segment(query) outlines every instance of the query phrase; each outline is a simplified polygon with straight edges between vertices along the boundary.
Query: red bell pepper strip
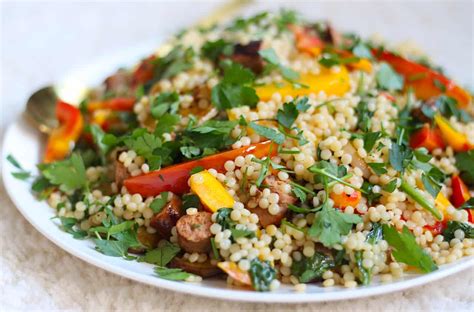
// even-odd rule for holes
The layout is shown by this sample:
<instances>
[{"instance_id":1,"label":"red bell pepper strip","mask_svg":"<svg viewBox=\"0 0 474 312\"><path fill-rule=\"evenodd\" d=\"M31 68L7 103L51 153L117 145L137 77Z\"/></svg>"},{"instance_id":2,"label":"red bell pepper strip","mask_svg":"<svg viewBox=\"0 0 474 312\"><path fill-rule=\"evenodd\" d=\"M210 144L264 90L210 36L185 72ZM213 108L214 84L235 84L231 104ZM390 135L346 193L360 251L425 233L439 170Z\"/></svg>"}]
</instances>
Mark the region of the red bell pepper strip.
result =
<instances>
[{"instance_id":1,"label":"red bell pepper strip","mask_svg":"<svg viewBox=\"0 0 474 312\"><path fill-rule=\"evenodd\" d=\"M474 209L467 209L468 215L468 222L473 223L474 223Z\"/></svg>"},{"instance_id":2,"label":"red bell pepper strip","mask_svg":"<svg viewBox=\"0 0 474 312\"><path fill-rule=\"evenodd\" d=\"M245 147L220 153L200 159L174 165L143 175L129 178L124 181L124 185L131 194L138 193L145 197L157 195L165 191L170 191L176 194L183 194L189 190L188 180L190 176L190 171L196 167L202 167L205 169L209 169L213 168L220 172L224 171L224 165L226 161L235 159L236 157L251 154L258 158L277 155L277 148L270 140Z\"/></svg>"},{"instance_id":3,"label":"red bell pepper strip","mask_svg":"<svg viewBox=\"0 0 474 312\"><path fill-rule=\"evenodd\" d=\"M430 152L437 148L444 148L445 146L443 139L440 132L438 128L432 129L429 124L425 124L425 125L411 136L410 141L410 146L415 149L422 147L426 148Z\"/></svg>"},{"instance_id":4,"label":"red bell pepper strip","mask_svg":"<svg viewBox=\"0 0 474 312\"><path fill-rule=\"evenodd\" d=\"M135 103L136 103L136 99L133 97L116 97L118 98L114 98L102 101L93 101L88 103L87 108L90 113L99 109L109 109L115 111L132 111Z\"/></svg>"},{"instance_id":5,"label":"red bell pepper strip","mask_svg":"<svg viewBox=\"0 0 474 312\"><path fill-rule=\"evenodd\" d=\"M405 80L405 86L413 88L417 97L423 100L427 100L435 96L442 94L443 92L436 84L444 85L445 93L449 96L455 98L461 108L467 107L471 102L471 97L468 92L454 83L443 75L427 67L399 56L387 51L381 51L373 49L373 53L376 58L381 61L385 61L393 67L395 71L404 76Z\"/></svg>"},{"instance_id":6,"label":"red bell pepper strip","mask_svg":"<svg viewBox=\"0 0 474 312\"><path fill-rule=\"evenodd\" d=\"M450 200L453 205L457 208L463 205L466 201L470 199L469 189L466 185L458 175L454 175L451 179L451 183L452 193Z\"/></svg>"},{"instance_id":7,"label":"red bell pepper strip","mask_svg":"<svg viewBox=\"0 0 474 312\"><path fill-rule=\"evenodd\" d=\"M56 115L59 122L59 127L53 130L49 136L43 161L46 163L64 159L69 153L75 143L79 138L83 129L83 118L79 109L65 102L58 100L56 108Z\"/></svg>"},{"instance_id":8,"label":"red bell pepper strip","mask_svg":"<svg viewBox=\"0 0 474 312\"><path fill-rule=\"evenodd\" d=\"M432 225L425 225L423 228L426 230L430 231L434 237L435 236L440 234L443 232L447 225L447 221L445 220L441 221L437 221Z\"/></svg>"}]
</instances>

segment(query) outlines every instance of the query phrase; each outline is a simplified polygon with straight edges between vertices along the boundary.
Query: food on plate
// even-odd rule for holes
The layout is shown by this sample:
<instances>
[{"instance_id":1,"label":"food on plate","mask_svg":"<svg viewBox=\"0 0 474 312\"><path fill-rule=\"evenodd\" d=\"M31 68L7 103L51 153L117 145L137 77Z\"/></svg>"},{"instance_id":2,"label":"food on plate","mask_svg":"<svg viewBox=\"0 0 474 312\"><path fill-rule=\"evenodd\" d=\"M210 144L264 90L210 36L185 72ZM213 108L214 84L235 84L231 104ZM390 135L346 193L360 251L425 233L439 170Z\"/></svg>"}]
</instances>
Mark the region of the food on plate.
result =
<instances>
[{"instance_id":1,"label":"food on plate","mask_svg":"<svg viewBox=\"0 0 474 312\"><path fill-rule=\"evenodd\" d=\"M303 291L308 283L330 287L368 285L376 276L385 282L399 279L407 271L428 273L443 265L474 254L474 129L472 95L431 63L350 34L340 33L328 22L307 22L290 10L276 14L264 13L207 28L187 30L174 37L169 50L147 56L133 68L121 69L107 78L102 85L92 89L81 103L58 102L57 113L60 126L49 137L44 158L32 187L34 193L56 210L58 225L78 239L91 239L102 254L153 264L157 277L177 281L198 282L207 277L226 278L228 284L261 291L275 290L282 284L294 284L296 291ZM10 161L20 170L13 175L27 180L32 176L10 157Z\"/></svg>"}]
</instances>

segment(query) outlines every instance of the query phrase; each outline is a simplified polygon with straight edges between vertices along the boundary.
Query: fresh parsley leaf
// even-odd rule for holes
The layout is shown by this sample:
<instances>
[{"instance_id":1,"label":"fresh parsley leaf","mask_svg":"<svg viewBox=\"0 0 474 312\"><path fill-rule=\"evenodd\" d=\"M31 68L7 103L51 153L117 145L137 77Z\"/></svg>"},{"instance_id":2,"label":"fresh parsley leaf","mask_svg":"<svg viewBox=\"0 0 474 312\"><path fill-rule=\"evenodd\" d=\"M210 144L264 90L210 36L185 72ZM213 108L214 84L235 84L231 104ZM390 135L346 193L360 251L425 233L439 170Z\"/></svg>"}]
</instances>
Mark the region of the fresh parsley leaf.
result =
<instances>
[{"instance_id":1,"label":"fresh parsley leaf","mask_svg":"<svg viewBox=\"0 0 474 312\"><path fill-rule=\"evenodd\" d=\"M271 140L280 145L284 142L285 138L284 134L281 133L275 130L274 129L259 125L258 124L254 122L249 122L249 127L255 131L258 134Z\"/></svg>"},{"instance_id":2,"label":"fresh parsley leaf","mask_svg":"<svg viewBox=\"0 0 474 312\"><path fill-rule=\"evenodd\" d=\"M270 48L268 49L261 50L257 53L273 68L277 68L280 72L285 80L286 80L292 83L297 81L300 77L299 73L295 71L288 67L282 65L277 55L273 49L271 48Z\"/></svg>"},{"instance_id":3,"label":"fresh parsley leaf","mask_svg":"<svg viewBox=\"0 0 474 312\"><path fill-rule=\"evenodd\" d=\"M61 191L67 192L85 188L87 187L87 180L85 172L85 167L82 158L78 154L74 153L68 159L47 164L40 164L38 167L42 173L42 174L50 183L59 187Z\"/></svg>"},{"instance_id":4,"label":"fresh parsley leaf","mask_svg":"<svg viewBox=\"0 0 474 312\"><path fill-rule=\"evenodd\" d=\"M194 52L192 48L185 49L179 45L174 48L165 56L157 59L153 61L154 69L153 82L157 81L161 79L165 79L170 78L181 72L189 69L192 67L193 63Z\"/></svg>"},{"instance_id":5,"label":"fresh parsley leaf","mask_svg":"<svg viewBox=\"0 0 474 312\"><path fill-rule=\"evenodd\" d=\"M276 278L276 270L272 266L269 261L262 261L255 257L251 262L249 272L253 288L258 291L266 291L270 290L270 285L272 281Z\"/></svg>"},{"instance_id":6,"label":"fresh parsley leaf","mask_svg":"<svg viewBox=\"0 0 474 312\"><path fill-rule=\"evenodd\" d=\"M444 240L449 242L450 241L454 238L456 238L454 234L456 230L460 230L464 232L465 236L465 238L474 238L474 227L473 227L467 223L464 223L456 221L448 221L446 229L443 232Z\"/></svg>"},{"instance_id":7,"label":"fresh parsley leaf","mask_svg":"<svg viewBox=\"0 0 474 312\"><path fill-rule=\"evenodd\" d=\"M155 213L159 213L165 206L168 202L168 198L169 194L168 192L162 192L160 195L160 197L154 199L150 205L150 207L153 211Z\"/></svg>"},{"instance_id":8,"label":"fresh parsley leaf","mask_svg":"<svg viewBox=\"0 0 474 312\"><path fill-rule=\"evenodd\" d=\"M238 229L234 227L235 228L231 228L231 235L234 240L239 239L237 238L244 237L251 238L255 237L255 232L245 229Z\"/></svg>"},{"instance_id":9,"label":"fresh parsley leaf","mask_svg":"<svg viewBox=\"0 0 474 312\"><path fill-rule=\"evenodd\" d=\"M15 167L21 171L16 172L12 172L12 175L16 178L20 180L25 180L31 177L31 173L28 171L24 170L17 160L10 154L5 158Z\"/></svg>"},{"instance_id":10,"label":"fresh parsley leaf","mask_svg":"<svg viewBox=\"0 0 474 312\"><path fill-rule=\"evenodd\" d=\"M411 150L406 145L393 142L389 152L389 158L391 166L396 170L400 172L404 172L405 168L407 167L409 162L411 161L413 154Z\"/></svg>"},{"instance_id":11,"label":"fresh parsley leaf","mask_svg":"<svg viewBox=\"0 0 474 312\"><path fill-rule=\"evenodd\" d=\"M373 170L376 175L380 175L379 176L388 172L385 167L386 167L386 164L384 163L367 163L368 166Z\"/></svg>"},{"instance_id":12,"label":"fresh parsley leaf","mask_svg":"<svg viewBox=\"0 0 474 312\"><path fill-rule=\"evenodd\" d=\"M128 254L128 248L130 247L128 243L123 241L111 240L98 239L94 239L94 241L96 245L95 249L100 252L108 256L119 257L126 257Z\"/></svg>"},{"instance_id":13,"label":"fresh parsley leaf","mask_svg":"<svg viewBox=\"0 0 474 312\"><path fill-rule=\"evenodd\" d=\"M321 210L317 213L313 224L307 233L312 237L318 238L323 245L327 247L333 246L333 245L341 242L341 236L349 234L350 231L353 225L362 222L362 220L359 216L352 214L346 214L330 206L326 201Z\"/></svg>"},{"instance_id":14,"label":"fresh parsley leaf","mask_svg":"<svg viewBox=\"0 0 474 312\"><path fill-rule=\"evenodd\" d=\"M366 241L371 244L373 245L378 243L379 241L383 239L383 228L381 223L370 223L372 224L372 228L369 232L366 237Z\"/></svg>"},{"instance_id":15,"label":"fresh parsley leaf","mask_svg":"<svg viewBox=\"0 0 474 312\"><path fill-rule=\"evenodd\" d=\"M218 39L220 40L212 41L207 41L202 47L201 52L203 56L209 59L214 62L217 62L221 56L231 56L234 51L234 46L233 44L222 39Z\"/></svg>"},{"instance_id":16,"label":"fresh parsley leaf","mask_svg":"<svg viewBox=\"0 0 474 312\"><path fill-rule=\"evenodd\" d=\"M430 256L426 253L423 250L416 242L415 237L405 225L401 233L399 233L395 227L384 224L383 227L383 234L384 238L391 247L393 257L398 261L418 268L422 271L427 273L438 269L438 268Z\"/></svg>"},{"instance_id":17,"label":"fresh parsley leaf","mask_svg":"<svg viewBox=\"0 0 474 312\"><path fill-rule=\"evenodd\" d=\"M397 187L398 182L396 178L392 180L384 186L383 190L387 192L392 193Z\"/></svg>"},{"instance_id":18,"label":"fresh parsley leaf","mask_svg":"<svg viewBox=\"0 0 474 312\"><path fill-rule=\"evenodd\" d=\"M142 261L148 263L153 264L164 267L178 254L181 250L179 246L169 242L170 241L166 241L162 246L146 252L145 256L141 257L139 261Z\"/></svg>"},{"instance_id":19,"label":"fresh parsley leaf","mask_svg":"<svg viewBox=\"0 0 474 312\"><path fill-rule=\"evenodd\" d=\"M91 124L89 129L93 139L94 143L96 146L98 150L103 164L105 164L105 158L110 149L110 146L104 143L103 142L103 138L104 140L105 133L99 126L95 124Z\"/></svg>"},{"instance_id":20,"label":"fresh parsley leaf","mask_svg":"<svg viewBox=\"0 0 474 312\"><path fill-rule=\"evenodd\" d=\"M368 102L365 100L361 100L358 104L356 108L356 110L358 118L358 127L361 131L366 132L370 130L372 121L371 120L374 114L373 112L368 109Z\"/></svg>"},{"instance_id":21,"label":"fresh parsley leaf","mask_svg":"<svg viewBox=\"0 0 474 312\"><path fill-rule=\"evenodd\" d=\"M289 103L284 103L282 109L279 109L276 116L277 117L277 121L283 126L287 128L291 128L298 115L298 111L295 104L292 102L287 102Z\"/></svg>"},{"instance_id":22,"label":"fresh parsley leaf","mask_svg":"<svg viewBox=\"0 0 474 312\"><path fill-rule=\"evenodd\" d=\"M404 85L404 81L403 77L396 72L388 63L382 62L376 75L376 81L379 88L390 91L397 91L402 90Z\"/></svg>"},{"instance_id":23,"label":"fresh parsley leaf","mask_svg":"<svg viewBox=\"0 0 474 312\"><path fill-rule=\"evenodd\" d=\"M165 113L159 118L158 122L154 131L154 134L159 137L160 137L165 133L169 133L173 132L175 125L178 124L180 118L177 114L173 114Z\"/></svg>"},{"instance_id":24,"label":"fresh parsley leaf","mask_svg":"<svg viewBox=\"0 0 474 312\"><path fill-rule=\"evenodd\" d=\"M85 231L77 228L77 224L78 220L74 218L68 217L59 217L61 224L62 229L66 232L70 234L76 239L82 239L88 236L88 233Z\"/></svg>"},{"instance_id":25,"label":"fresh parsley leaf","mask_svg":"<svg viewBox=\"0 0 474 312\"><path fill-rule=\"evenodd\" d=\"M323 274L329 269L334 268L335 264L333 259L328 256L323 254L317 251L312 257L304 257L299 261L295 261L292 263L291 270L292 275L296 276L301 283L308 283L317 279L321 279Z\"/></svg>"},{"instance_id":26,"label":"fresh parsley leaf","mask_svg":"<svg viewBox=\"0 0 474 312\"><path fill-rule=\"evenodd\" d=\"M183 195L182 199L183 201L182 210L185 211L189 208L198 208L200 205L200 200L198 196L194 194L185 194L187 195Z\"/></svg>"},{"instance_id":27,"label":"fresh parsley leaf","mask_svg":"<svg viewBox=\"0 0 474 312\"><path fill-rule=\"evenodd\" d=\"M373 59L372 53L371 52L368 46L361 41L359 41L352 49L353 54L358 57L360 58Z\"/></svg>"},{"instance_id":28,"label":"fresh parsley leaf","mask_svg":"<svg viewBox=\"0 0 474 312\"><path fill-rule=\"evenodd\" d=\"M371 152L374 146L377 141L382 135L383 134L379 131L375 132L368 132L363 135L364 145L364 149L369 153Z\"/></svg>"},{"instance_id":29,"label":"fresh parsley leaf","mask_svg":"<svg viewBox=\"0 0 474 312\"><path fill-rule=\"evenodd\" d=\"M163 92L153 99L150 110L152 116L156 119L160 119L165 113L169 112L174 115L178 111L179 105L179 95L175 92Z\"/></svg>"},{"instance_id":30,"label":"fresh parsley leaf","mask_svg":"<svg viewBox=\"0 0 474 312\"><path fill-rule=\"evenodd\" d=\"M211 89L211 101L214 106L220 110L230 109L234 107L245 106L255 107L259 99L254 88L250 86L254 80L254 74L250 70L235 62L229 62L231 64L225 63L224 68L224 76L221 82Z\"/></svg>"},{"instance_id":31,"label":"fresh parsley leaf","mask_svg":"<svg viewBox=\"0 0 474 312\"><path fill-rule=\"evenodd\" d=\"M357 57L348 57L344 58L339 55L338 53L332 52L324 52L319 60L319 63L325 67L329 68L336 65L341 65L353 63L358 62L360 59Z\"/></svg>"},{"instance_id":32,"label":"fresh parsley leaf","mask_svg":"<svg viewBox=\"0 0 474 312\"><path fill-rule=\"evenodd\" d=\"M182 270L183 269L174 268L170 268L157 266L154 269L155 274L159 277L163 279L175 281L182 281L187 279L189 277L194 275L189 273L188 273Z\"/></svg>"}]
</instances>

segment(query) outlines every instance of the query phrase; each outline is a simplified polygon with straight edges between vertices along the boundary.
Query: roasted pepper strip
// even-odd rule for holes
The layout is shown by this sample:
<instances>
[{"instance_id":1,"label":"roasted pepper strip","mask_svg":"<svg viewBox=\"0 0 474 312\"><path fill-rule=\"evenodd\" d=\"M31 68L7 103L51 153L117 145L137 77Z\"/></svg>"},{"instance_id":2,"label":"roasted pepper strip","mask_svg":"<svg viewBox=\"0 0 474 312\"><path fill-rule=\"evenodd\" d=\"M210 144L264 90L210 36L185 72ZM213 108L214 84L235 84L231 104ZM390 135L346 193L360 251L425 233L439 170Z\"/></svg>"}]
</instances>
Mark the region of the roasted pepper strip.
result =
<instances>
[{"instance_id":1,"label":"roasted pepper strip","mask_svg":"<svg viewBox=\"0 0 474 312\"><path fill-rule=\"evenodd\" d=\"M360 191L354 190L354 192L353 193L349 195L344 192L340 194L337 194L333 192L330 193L330 197L334 202L334 207L344 209L349 206L353 207L354 208L358 205L360 201L362 196Z\"/></svg>"},{"instance_id":2,"label":"roasted pepper strip","mask_svg":"<svg viewBox=\"0 0 474 312\"><path fill-rule=\"evenodd\" d=\"M386 51L373 50L373 54L381 61L384 61L388 63L400 74L404 76L406 88L412 87L417 97L423 100L427 100L444 92L458 101L458 105L463 108L467 107L471 102L471 97L469 93L441 74L429 68ZM438 85L436 84L444 86L441 91Z\"/></svg>"},{"instance_id":3,"label":"roasted pepper strip","mask_svg":"<svg viewBox=\"0 0 474 312\"><path fill-rule=\"evenodd\" d=\"M205 169L213 168L221 172L224 170L224 165L226 161L233 160L238 156L243 156L252 154L258 158L275 155L277 151L277 147L270 141L266 141L245 147L217 154L200 159L184 163L171 166L139 176L130 178L125 180L124 184L129 192L133 194L138 193L145 197L157 195L165 191L170 191L176 194L182 194L188 191L189 187L187 182L190 176L190 171L196 167L202 167Z\"/></svg>"},{"instance_id":4,"label":"roasted pepper strip","mask_svg":"<svg viewBox=\"0 0 474 312\"><path fill-rule=\"evenodd\" d=\"M437 148L444 148L445 146L444 142L439 129L436 128L432 129L429 124L425 124L425 125L411 136L410 141L410 146L415 149L423 147L430 151L430 152Z\"/></svg>"},{"instance_id":5,"label":"roasted pepper strip","mask_svg":"<svg viewBox=\"0 0 474 312\"><path fill-rule=\"evenodd\" d=\"M256 87L257 94L262 101L269 101L274 93L279 93L283 96L290 96L294 97L306 95L323 91L328 95L334 95L341 96L350 90L350 78L346 67L340 65L340 71L336 73L332 72L330 69L322 68L320 73L316 75L312 74L302 74L298 83L299 83L308 87L296 86L287 82L284 82L280 85L274 84Z\"/></svg>"},{"instance_id":6,"label":"roasted pepper strip","mask_svg":"<svg viewBox=\"0 0 474 312\"><path fill-rule=\"evenodd\" d=\"M199 198L201 202L210 212L215 212L221 208L232 208L234 204L234 199L225 188L219 180L218 180L206 170L193 174L189 179L189 184L191 189Z\"/></svg>"},{"instance_id":7,"label":"roasted pepper strip","mask_svg":"<svg viewBox=\"0 0 474 312\"><path fill-rule=\"evenodd\" d=\"M79 109L63 101L59 100L56 107L56 115L59 122L59 127L53 130L48 139L45 153L43 161L46 163L64 159L68 155L75 143L79 138L83 129L83 118Z\"/></svg>"},{"instance_id":8,"label":"roasted pepper strip","mask_svg":"<svg viewBox=\"0 0 474 312\"><path fill-rule=\"evenodd\" d=\"M301 52L307 53L313 56L316 56L320 55L322 50L324 46L324 42L318 37L309 33L304 27L292 24L287 27L293 32L295 38L295 42L297 49Z\"/></svg>"},{"instance_id":9,"label":"roasted pepper strip","mask_svg":"<svg viewBox=\"0 0 474 312\"><path fill-rule=\"evenodd\" d=\"M466 185L458 175L454 175L451 179L451 184L452 190L451 201L456 208L457 208L463 205L466 201L470 199L469 189Z\"/></svg>"},{"instance_id":10,"label":"roasted pepper strip","mask_svg":"<svg viewBox=\"0 0 474 312\"><path fill-rule=\"evenodd\" d=\"M226 262L220 262L216 265L233 279L241 284L251 286L252 284L250 275L248 272L240 270L240 269L236 263L228 261L224 261Z\"/></svg>"},{"instance_id":11,"label":"roasted pepper strip","mask_svg":"<svg viewBox=\"0 0 474 312\"><path fill-rule=\"evenodd\" d=\"M460 152L469 150L474 148L474 146L470 144L468 140L466 135L458 131L452 127L448 120L443 117L439 114L436 114L434 118L435 123L439 128L442 136L447 145L451 146L456 152Z\"/></svg>"},{"instance_id":12,"label":"roasted pepper strip","mask_svg":"<svg viewBox=\"0 0 474 312\"><path fill-rule=\"evenodd\" d=\"M118 97L119 98L114 98L102 101L93 101L88 103L87 108L89 112L93 112L100 109L109 109L115 111L132 111L135 103L136 103L136 99L132 97L128 98Z\"/></svg>"}]
</instances>

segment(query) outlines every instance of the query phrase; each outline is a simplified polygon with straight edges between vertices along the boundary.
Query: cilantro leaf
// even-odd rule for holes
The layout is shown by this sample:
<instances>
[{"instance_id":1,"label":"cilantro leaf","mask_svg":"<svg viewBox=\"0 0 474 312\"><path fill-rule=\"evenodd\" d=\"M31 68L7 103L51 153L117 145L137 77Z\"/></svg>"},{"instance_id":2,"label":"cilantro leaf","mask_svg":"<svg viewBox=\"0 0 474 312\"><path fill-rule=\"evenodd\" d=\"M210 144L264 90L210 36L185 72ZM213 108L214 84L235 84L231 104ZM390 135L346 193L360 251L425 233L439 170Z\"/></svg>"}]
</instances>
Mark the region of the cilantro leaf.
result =
<instances>
[{"instance_id":1,"label":"cilantro leaf","mask_svg":"<svg viewBox=\"0 0 474 312\"><path fill-rule=\"evenodd\" d=\"M377 244L382 238L383 240L383 228L381 223L372 223L372 228L369 232L366 237L366 241L371 244Z\"/></svg>"},{"instance_id":2,"label":"cilantro leaf","mask_svg":"<svg viewBox=\"0 0 474 312\"><path fill-rule=\"evenodd\" d=\"M64 231L70 234L72 234L73 238L78 239L82 239L88 236L88 234L86 231L79 229L76 227L78 220L74 218L68 217L59 217L59 218L61 222L61 226Z\"/></svg>"},{"instance_id":3,"label":"cilantro leaf","mask_svg":"<svg viewBox=\"0 0 474 312\"><path fill-rule=\"evenodd\" d=\"M284 142L285 138L284 134L281 133L275 130L274 129L259 125L254 122L249 122L249 127L255 131L258 134L271 140L280 145Z\"/></svg>"},{"instance_id":4,"label":"cilantro leaf","mask_svg":"<svg viewBox=\"0 0 474 312\"><path fill-rule=\"evenodd\" d=\"M150 110L151 110L151 115L156 119L160 119L163 115L169 111L171 114L175 114L178 110L179 106L179 95L175 92L163 92L153 99Z\"/></svg>"},{"instance_id":5,"label":"cilantro leaf","mask_svg":"<svg viewBox=\"0 0 474 312\"><path fill-rule=\"evenodd\" d=\"M262 261L255 257L251 262L249 272L253 288L258 291L269 291L271 282L276 278L276 270L272 266L269 261Z\"/></svg>"},{"instance_id":6,"label":"cilantro leaf","mask_svg":"<svg viewBox=\"0 0 474 312\"><path fill-rule=\"evenodd\" d=\"M362 222L362 220L359 216L352 214L346 214L332 207L325 202L322 207L321 211L317 213L313 224L307 233L312 237L318 238L319 240L324 246L329 247L341 242L341 236L348 235L353 225Z\"/></svg>"},{"instance_id":7,"label":"cilantro leaf","mask_svg":"<svg viewBox=\"0 0 474 312\"><path fill-rule=\"evenodd\" d=\"M103 138L104 140L105 133L99 126L95 124L91 124L89 129L93 139L94 143L96 146L98 150L101 157L102 163L105 164L105 157L109 151L110 150L110 146L104 143L103 142Z\"/></svg>"},{"instance_id":8,"label":"cilantro leaf","mask_svg":"<svg viewBox=\"0 0 474 312\"><path fill-rule=\"evenodd\" d=\"M166 266L181 250L179 246L168 241L164 241L166 242L162 246L146 252L145 256L141 257L139 261L141 261L152 264L155 264L159 266Z\"/></svg>"},{"instance_id":9,"label":"cilantro leaf","mask_svg":"<svg viewBox=\"0 0 474 312\"><path fill-rule=\"evenodd\" d=\"M404 85L404 81L403 77L396 72L388 63L382 62L378 71L376 74L376 81L379 88L390 91L397 91L402 90Z\"/></svg>"},{"instance_id":10,"label":"cilantro leaf","mask_svg":"<svg viewBox=\"0 0 474 312\"><path fill-rule=\"evenodd\" d=\"M154 134L159 137L160 137L165 133L169 133L173 131L176 124L178 124L180 118L177 114L173 114L165 113L159 118L158 122L154 131Z\"/></svg>"},{"instance_id":11,"label":"cilantro leaf","mask_svg":"<svg viewBox=\"0 0 474 312\"><path fill-rule=\"evenodd\" d=\"M168 198L169 194L168 192L162 192L160 195L160 197L156 198L151 202L150 207L153 211L155 213L159 213L164 207L168 202Z\"/></svg>"},{"instance_id":12,"label":"cilantro leaf","mask_svg":"<svg viewBox=\"0 0 474 312\"><path fill-rule=\"evenodd\" d=\"M59 186L60 190L66 192L86 188L87 186L87 180L85 172L85 167L82 159L80 155L73 153L70 158L62 161L59 161L48 164L40 164L38 167L44 176L51 184Z\"/></svg>"},{"instance_id":13,"label":"cilantro leaf","mask_svg":"<svg viewBox=\"0 0 474 312\"><path fill-rule=\"evenodd\" d=\"M224 66L224 76L222 81L211 89L211 101L214 106L220 110L230 109L234 107L245 106L255 107L259 99L254 88L249 86L254 80L254 74L248 69L237 63L231 62L230 65Z\"/></svg>"},{"instance_id":14,"label":"cilantro leaf","mask_svg":"<svg viewBox=\"0 0 474 312\"><path fill-rule=\"evenodd\" d=\"M16 178L20 180L25 180L31 177L31 173L28 171L24 170L17 160L10 154L5 158L15 167L21 171L16 172L12 172L12 175Z\"/></svg>"},{"instance_id":15,"label":"cilantro leaf","mask_svg":"<svg viewBox=\"0 0 474 312\"><path fill-rule=\"evenodd\" d=\"M293 82L297 81L300 77L299 73L293 70L292 69L281 64L279 59L277 55L274 50L275 49L270 48L268 49L261 50L257 53L272 67L270 68L277 68L280 72L285 80L286 80L293 83Z\"/></svg>"},{"instance_id":16,"label":"cilantro leaf","mask_svg":"<svg viewBox=\"0 0 474 312\"><path fill-rule=\"evenodd\" d=\"M298 115L298 111L295 104L293 102L283 103L283 109L279 109L276 116L277 117L277 121L282 125L287 128L291 128Z\"/></svg>"},{"instance_id":17,"label":"cilantro leaf","mask_svg":"<svg viewBox=\"0 0 474 312\"><path fill-rule=\"evenodd\" d=\"M373 59L372 53L367 45L360 41L352 48L352 50L353 54L358 57L360 58Z\"/></svg>"},{"instance_id":18,"label":"cilantro leaf","mask_svg":"<svg viewBox=\"0 0 474 312\"><path fill-rule=\"evenodd\" d=\"M175 268L170 268L157 266L154 269L155 274L159 277L163 279L175 281L182 281L187 279L189 277L194 275L187 272L186 272L181 269Z\"/></svg>"},{"instance_id":19,"label":"cilantro leaf","mask_svg":"<svg viewBox=\"0 0 474 312\"><path fill-rule=\"evenodd\" d=\"M202 55L207 58L214 62L217 62L222 55L227 56L233 55L232 54L234 50L234 46L233 44L222 39L218 39L220 40L212 41L208 41L202 46L201 51Z\"/></svg>"},{"instance_id":20,"label":"cilantro leaf","mask_svg":"<svg viewBox=\"0 0 474 312\"><path fill-rule=\"evenodd\" d=\"M438 268L430 256L426 253L423 250L416 242L415 237L405 225L401 233L398 232L397 229L386 224L383 224L383 237L392 248L392 256L398 261L418 268L425 273L437 270Z\"/></svg>"},{"instance_id":21,"label":"cilantro leaf","mask_svg":"<svg viewBox=\"0 0 474 312\"><path fill-rule=\"evenodd\" d=\"M190 69L192 67L193 63L194 52L192 48L183 49L183 47L178 45L165 56L157 59L153 61L154 69L153 79L152 83L161 79L165 79L170 78L174 76L180 72Z\"/></svg>"},{"instance_id":22,"label":"cilantro leaf","mask_svg":"<svg viewBox=\"0 0 474 312\"><path fill-rule=\"evenodd\" d=\"M374 202L378 201L382 194L373 192L373 188L375 185L367 181L364 181L362 187L361 187L365 192L364 196L366 197L368 206L369 205L372 205Z\"/></svg>"},{"instance_id":23,"label":"cilantro leaf","mask_svg":"<svg viewBox=\"0 0 474 312\"><path fill-rule=\"evenodd\" d=\"M386 167L386 164L384 163L367 163L368 166L373 170L376 175L380 175L384 174L388 172L385 167Z\"/></svg>"},{"instance_id":24,"label":"cilantro leaf","mask_svg":"<svg viewBox=\"0 0 474 312\"><path fill-rule=\"evenodd\" d=\"M111 240L98 239L94 239L94 241L96 245L95 249L100 252L108 256L117 257L126 257L128 254L128 248L130 247L128 243L123 241Z\"/></svg>"},{"instance_id":25,"label":"cilantro leaf","mask_svg":"<svg viewBox=\"0 0 474 312\"><path fill-rule=\"evenodd\" d=\"M360 59L357 57L349 57L345 58L341 57L338 53L328 51L324 53L323 53L320 59L319 58L319 63L325 67L329 68L335 65L341 65L353 63L358 62Z\"/></svg>"}]
</instances>

